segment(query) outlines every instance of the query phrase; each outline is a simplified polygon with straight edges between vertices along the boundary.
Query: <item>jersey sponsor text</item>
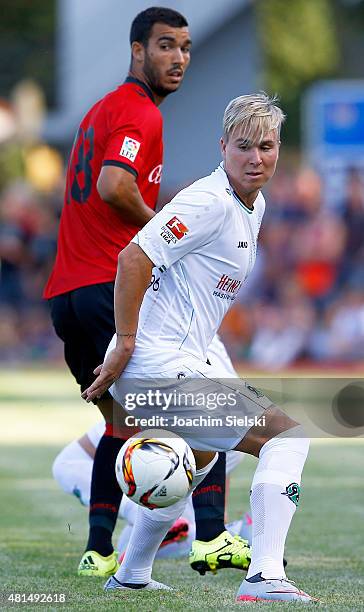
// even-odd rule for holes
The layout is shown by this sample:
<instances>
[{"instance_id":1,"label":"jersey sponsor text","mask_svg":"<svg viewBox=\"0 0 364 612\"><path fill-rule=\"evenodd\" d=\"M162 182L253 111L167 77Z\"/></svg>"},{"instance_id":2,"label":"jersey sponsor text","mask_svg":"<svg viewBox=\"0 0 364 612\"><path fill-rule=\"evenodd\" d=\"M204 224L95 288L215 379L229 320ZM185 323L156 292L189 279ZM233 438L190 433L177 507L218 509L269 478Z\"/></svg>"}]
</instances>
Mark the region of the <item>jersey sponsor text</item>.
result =
<instances>
[{"instance_id":1,"label":"jersey sponsor text","mask_svg":"<svg viewBox=\"0 0 364 612\"><path fill-rule=\"evenodd\" d=\"M217 285L216 284L216 289L218 289L224 292L232 293L236 293L239 289L243 281L239 280L233 279L229 277L225 274L223 274L220 279Z\"/></svg>"},{"instance_id":2,"label":"jersey sponsor text","mask_svg":"<svg viewBox=\"0 0 364 612\"><path fill-rule=\"evenodd\" d=\"M163 165L159 164L151 171L148 177L148 181L151 183L159 184L161 181L162 169Z\"/></svg>"},{"instance_id":3,"label":"jersey sponsor text","mask_svg":"<svg viewBox=\"0 0 364 612\"><path fill-rule=\"evenodd\" d=\"M233 301L235 298L238 291L242 284L242 281L231 278L227 275L223 274L220 279L213 293L214 296L225 300L229 300Z\"/></svg>"}]
</instances>

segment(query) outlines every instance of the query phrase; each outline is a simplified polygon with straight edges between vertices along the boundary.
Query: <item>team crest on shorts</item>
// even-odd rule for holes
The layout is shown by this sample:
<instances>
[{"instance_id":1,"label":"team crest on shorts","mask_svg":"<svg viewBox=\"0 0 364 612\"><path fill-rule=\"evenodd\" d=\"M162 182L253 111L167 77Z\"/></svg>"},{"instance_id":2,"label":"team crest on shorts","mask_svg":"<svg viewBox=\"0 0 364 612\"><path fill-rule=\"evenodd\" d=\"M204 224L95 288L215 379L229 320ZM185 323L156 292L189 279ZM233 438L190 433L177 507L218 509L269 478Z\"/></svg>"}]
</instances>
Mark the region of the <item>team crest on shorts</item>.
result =
<instances>
[{"instance_id":1,"label":"team crest on shorts","mask_svg":"<svg viewBox=\"0 0 364 612\"><path fill-rule=\"evenodd\" d=\"M141 143L134 139L130 137L126 136L124 139L119 155L124 157L133 162L134 162L139 150Z\"/></svg>"},{"instance_id":2,"label":"team crest on shorts","mask_svg":"<svg viewBox=\"0 0 364 612\"><path fill-rule=\"evenodd\" d=\"M175 243L185 237L189 230L188 228L178 217L174 216L161 228L162 230L161 235L164 240L169 244L170 243L177 244Z\"/></svg>"},{"instance_id":3,"label":"team crest on shorts","mask_svg":"<svg viewBox=\"0 0 364 612\"><path fill-rule=\"evenodd\" d=\"M286 491L281 493L281 494L286 496L297 506L298 506L300 495L300 487L298 483L291 483L286 487Z\"/></svg>"}]
</instances>

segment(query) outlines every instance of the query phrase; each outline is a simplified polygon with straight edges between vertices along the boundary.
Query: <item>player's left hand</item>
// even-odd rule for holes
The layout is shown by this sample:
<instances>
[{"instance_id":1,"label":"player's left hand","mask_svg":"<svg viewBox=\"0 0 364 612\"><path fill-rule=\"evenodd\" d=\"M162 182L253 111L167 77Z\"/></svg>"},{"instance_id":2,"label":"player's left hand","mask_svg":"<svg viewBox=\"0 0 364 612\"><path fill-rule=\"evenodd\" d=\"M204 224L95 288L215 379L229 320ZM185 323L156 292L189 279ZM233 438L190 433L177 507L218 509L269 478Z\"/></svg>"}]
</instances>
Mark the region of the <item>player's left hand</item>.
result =
<instances>
[{"instance_id":1,"label":"player's left hand","mask_svg":"<svg viewBox=\"0 0 364 612\"><path fill-rule=\"evenodd\" d=\"M103 364L98 366L94 371L94 373L97 377L90 387L81 394L82 398L86 400L86 402L90 402L101 397L114 382L118 379L125 367L130 357L130 354L122 350L115 348L109 352Z\"/></svg>"}]
</instances>

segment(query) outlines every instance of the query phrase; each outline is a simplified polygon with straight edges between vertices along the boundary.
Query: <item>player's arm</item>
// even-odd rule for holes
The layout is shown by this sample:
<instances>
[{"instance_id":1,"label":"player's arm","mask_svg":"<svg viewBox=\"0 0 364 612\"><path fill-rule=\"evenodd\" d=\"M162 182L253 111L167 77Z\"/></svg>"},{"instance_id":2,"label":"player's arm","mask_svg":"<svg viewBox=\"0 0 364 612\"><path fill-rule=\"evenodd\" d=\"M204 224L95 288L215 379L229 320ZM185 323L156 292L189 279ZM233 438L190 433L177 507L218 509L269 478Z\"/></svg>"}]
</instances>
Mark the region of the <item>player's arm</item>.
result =
<instances>
[{"instance_id":1,"label":"player's arm","mask_svg":"<svg viewBox=\"0 0 364 612\"><path fill-rule=\"evenodd\" d=\"M116 346L108 354L103 364L93 372L98 375L94 383L81 395L88 402L101 396L121 374L129 360L134 350L136 333L138 325L139 313L144 295L150 283L153 264L140 247L136 244L130 243L119 255L114 297L115 302Z\"/></svg>"},{"instance_id":2,"label":"player's arm","mask_svg":"<svg viewBox=\"0 0 364 612\"><path fill-rule=\"evenodd\" d=\"M122 218L129 223L140 226L144 226L151 218L155 216L155 212L145 204L137 185L134 173L117 166L108 165L102 167L97 183L97 189L100 196L103 200L119 213Z\"/></svg>"},{"instance_id":3,"label":"player's arm","mask_svg":"<svg viewBox=\"0 0 364 612\"><path fill-rule=\"evenodd\" d=\"M144 295L149 285L153 267L167 269L187 254L197 249L218 235L225 215L225 205L208 194L206 200L205 214L201 220L194 204L195 196L200 203L203 196L200 192L191 196L190 201L185 193L179 198L177 197L151 220L137 235L131 244L119 254L117 275L115 285L115 319L117 335L116 347L108 353L103 365L98 367L94 372L98 376L94 383L82 394L83 399L90 401L101 396L121 374L133 353L140 309Z\"/></svg>"}]
</instances>

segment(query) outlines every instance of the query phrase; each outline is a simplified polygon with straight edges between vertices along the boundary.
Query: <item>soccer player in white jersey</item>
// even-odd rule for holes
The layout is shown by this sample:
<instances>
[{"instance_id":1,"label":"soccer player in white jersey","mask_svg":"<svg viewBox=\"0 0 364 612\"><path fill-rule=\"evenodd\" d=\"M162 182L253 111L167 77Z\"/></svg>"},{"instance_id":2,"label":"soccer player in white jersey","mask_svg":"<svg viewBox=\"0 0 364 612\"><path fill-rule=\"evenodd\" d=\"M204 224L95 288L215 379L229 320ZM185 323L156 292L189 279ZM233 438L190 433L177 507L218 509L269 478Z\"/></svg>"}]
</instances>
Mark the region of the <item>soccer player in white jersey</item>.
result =
<instances>
[{"instance_id":1,"label":"soccer player in white jersey","mask_svg":"<svg viewBox=\"0 0 364 612\"><path fill-rule=\"evenodd\" d=\"M130 390L147 394L156 377L165 381L164 392L175 389L175 398L168 407L169 428L186 439L194 451L197 468L194 486L199 484L216 460L216 451L236 450L252 454L259 459L251 489L251 506L253 522L252 559L248 572L237 593L237 601L296 601L309 602L314 600L287 580L283 565L284 546L289 527L298 503L302 470L308 453L309 441L300 425L291 419L260 392L237 378L233 384L236 422L230 423L229 386L213 379L219 376L206 362L207 348L235 297L254 265L257 239L265 205L260 189L274 174L280 147L280 128L284 115L273 99L264 94L239 96L230 102L224 114L221 148L223 163L209 176L201 179L182 191L138 233L131 243L119 256L115 293L115 312L116 332L103 364L95 370L96 380L82 395L89 402L111 386L111 394L123 405ZM115 575L108 580L104 589L169 588L151 579L153 560L161 541L176 517L181 515L185 504L184 499L168 509L152 510L139 507L123 563ZM195 421L208 422L209 406L191 401L182 407L178 401L185 389L198 388L215 393L219 383L227 401L214 411L216 426L196 428ZM134 417L150 417L157 409L150 405L135 405Z\"/></svg>"},{"instance_id":2,"label":"soccer player in white jersey","mask_svg":"<svg viewBox=\"0 0 364 612\"><path fill-rule=\"evenodd\" d=\"M59 453L53 462L52 471L55 479L63 491L78 498L82 505L89 506L90 500L91 477L94 458L97 446L105 430L105 421L99 421L94 425L82 436L66 445ZM196 565L196 548L198 544L195 540L196 527L195 522L195 514L192 502L192 497L189 497L183 516L174 523L163 541L156 558L172 558L187 557L192 545L193 554L189 557ZM221 377L237 377L232 363L220 338L216 335L210 345L207 356L210 363L221 372ZM134 523L134 519L137 508L134 502L124 495L117 515L127 522L119 537L117 548L118 553L124 553ZM244 513L241 519L229 524L227 528L229 534L238 535L251 542L251 518L248 513ZM234 451L229 451L226 458L226 476L244 459L244 454ZM212 566L215 560L210 550L207 559ZM199 543L199 548L206 548L203 543ZM241 549L235 553L241 554Z\"/></svg>"}]
</instances>

